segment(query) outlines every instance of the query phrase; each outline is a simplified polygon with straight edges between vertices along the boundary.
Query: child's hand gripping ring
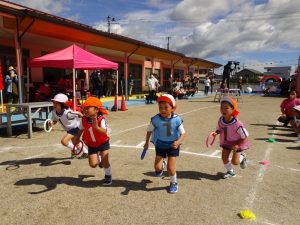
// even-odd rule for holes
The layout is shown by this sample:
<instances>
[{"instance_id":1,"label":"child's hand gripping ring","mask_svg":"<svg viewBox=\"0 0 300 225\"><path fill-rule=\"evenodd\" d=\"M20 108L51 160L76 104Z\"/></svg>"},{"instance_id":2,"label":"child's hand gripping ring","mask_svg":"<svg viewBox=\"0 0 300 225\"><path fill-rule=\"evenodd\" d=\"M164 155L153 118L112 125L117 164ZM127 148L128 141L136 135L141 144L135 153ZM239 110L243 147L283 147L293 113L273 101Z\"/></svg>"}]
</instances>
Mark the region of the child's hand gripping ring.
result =
<instances>
[{"instance_id":1,"label":"child's hand gripping ring","mask_svg":"<svg viewBox=\"0 0 300 225\"><path fill-rule=\"evenodd\" d=\"M51 119L46 119L44 123L44 131L48 133L52 131L53 127L52 125L53 123Z\"/></svg>"},{"instance_id":2,"label":"child's hand gripping ring","mask_svg":"<svg viewBox=\"0 0 300 225\"><path fill-rule=\"evenodd\" d=\"M214 136L215 132L211 132L211 134L210 132L206 139L206 144L207 148L208 148L212 147L215 141L216 136L215 134Z\"/></svg>"}]
</instances>

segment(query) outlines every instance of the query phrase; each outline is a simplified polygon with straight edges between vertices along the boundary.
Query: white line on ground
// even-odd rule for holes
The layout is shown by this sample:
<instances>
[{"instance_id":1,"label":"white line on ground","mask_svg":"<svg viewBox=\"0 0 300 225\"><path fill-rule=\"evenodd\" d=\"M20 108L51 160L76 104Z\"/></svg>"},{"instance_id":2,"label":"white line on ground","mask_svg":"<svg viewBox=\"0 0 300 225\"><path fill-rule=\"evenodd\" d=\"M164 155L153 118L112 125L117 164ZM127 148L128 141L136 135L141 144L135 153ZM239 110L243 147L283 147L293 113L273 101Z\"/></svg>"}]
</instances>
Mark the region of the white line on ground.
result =
<instances>
[{"instance_id":1,"label":"white line on ground","mask_svg":"<svg viewBox=\"0 0 300 225\"><path fill-rule=\"evenodd\" d=\"M15 146L5 147L1 147L0 149L0 153L15 149L25 149L40 148L56 147L64 147L60 144L54 144L50 145L42 145L28 146L24 145L20 146Z\"/></svg>"},{"instance_id":2,"label":"white line on ground","mask_svg":"<svg viewBox=\"0 0 300 225\"><path fill-rule=\"evenodd\" d=\"M216 156L221 152L218 150L216 150L209 155L211 156Z\"/></svg>"},{"instance_id":3,"label":"white line on ground","mask_svg":"<svg viewBox=\"0 0 300 225\"><path fill-rule=\"evenodd\" d=\"M192 155L196 155L210 158L216 158L220 159L222 157L218 156L212 156L208 154L200 153L192 152L181 150L180 149L180 153L188 154ZM132 145L115 145L111 144L110 146L112 147L123 148L130 148L134 150L138 148L142 148L140 147L139 147ZM150 147L149 149L154 149L152 150L156 149L154 147Z\"/></svg>"},{"instance_id":4,"label":"white line on ground","mask_svg":"<svg viewBox=\"0 0 300 225\"><path fill-rule=\"evenodd\" d=\"M191 147L188 147L184 148L184 151L189 152L190 148Z\"/></svg>"},{"instance_id":5,"label":"white line on ground","mask_svg":"<svg viewBox=\"0 0 300 225\"><path fill-rule=\"evenodd\" d=\"M120 141L122 140L118 140L113 143L110 145L116 145L122 142Z\"/></svg>"},{"instance_id":6,"label":"white line on ground","mask_svg":"<svg viewBox=\"0 0 300 225\"><path fill-rule=\"evenodd\" d=\"M259 185L262 181L264 176L265 166L261 165L259 170L254 184L248 194L245 201L245 208L253 209L252 208L254 203L255 197L256 199L257 190ZM270 144L266 150L264 157L264 161L265 160L269 161L270 155L273 149L274 143L270 143ZM271 136L274 137L275 133L276 130L273 130ZM276 125L278 125L278 121L277 120Z\"/></svg>"},{"instance_id":7,"label":"white line on ground","mask_svg":"<svg viewBox=\"0 0 300 225\"><path fill-rule=\"evenodd\" d=\"M135 146L137 147L135 148L142 148L144 146L145 142L143 141L141 142Z\"/></svg>"},{"instance_id":8,"label":"white line on ground","mask_svg":"<svg viewBox=\"0 0 300 225\"><path fill-rule=\"evenodd\" d=\"M115 136L126 132L140 128L148 125L150 123L146 123L144 124L130 128L114 133L110 134L110 136ZM216 107L220 107L218 106L209 106L207 107L203 107L196 109L186 112L179 114L178 115L182 116L188 114L204 109L212 108Z\"/></svg>"},{"instance_id":9,"label":"white line on ground","mask_svg":"<svg viewBox=\"0 0 300 225\"><path fill-rule=\"evenodd\" d=\"M273 165L273 166L281 169L294 171L299 172L300 172L300 170L298 169L290 168L286 168L282 166L277 165Z\"/></svg>"}]
</instances>

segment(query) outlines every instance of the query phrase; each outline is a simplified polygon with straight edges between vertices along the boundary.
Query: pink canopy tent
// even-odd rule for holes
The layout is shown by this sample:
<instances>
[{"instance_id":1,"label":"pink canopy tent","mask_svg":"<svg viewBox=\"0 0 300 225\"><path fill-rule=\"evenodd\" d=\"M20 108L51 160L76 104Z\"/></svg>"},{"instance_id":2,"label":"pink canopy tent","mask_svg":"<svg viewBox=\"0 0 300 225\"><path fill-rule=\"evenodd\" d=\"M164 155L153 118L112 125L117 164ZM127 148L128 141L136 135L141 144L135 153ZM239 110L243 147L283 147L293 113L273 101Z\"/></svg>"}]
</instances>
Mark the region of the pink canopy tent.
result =
<instances>
[{"instance_id":1,"label":"pink canopy tent","mask_svg":"<svg viewBox=\"0 0 300 225\"><path fill-rule=\"evenodd\" d=\"M53 53L48 54L37 58L29 59L28 62L28 67L41 67L56 68L73 69L73 96L75 96L75 77L76 69L88 70L101 69L110 69L117 70L117 81L118 79L118 64L105 59L95 55L81 48L74 44L71 46ZM27 79L27 88L29 88L29 79ZM118 80L115 84L118 85ZM118 87L115 88L118 90ZM74 103L75 105L75 100Z\"/></svg>"}]
</instances>

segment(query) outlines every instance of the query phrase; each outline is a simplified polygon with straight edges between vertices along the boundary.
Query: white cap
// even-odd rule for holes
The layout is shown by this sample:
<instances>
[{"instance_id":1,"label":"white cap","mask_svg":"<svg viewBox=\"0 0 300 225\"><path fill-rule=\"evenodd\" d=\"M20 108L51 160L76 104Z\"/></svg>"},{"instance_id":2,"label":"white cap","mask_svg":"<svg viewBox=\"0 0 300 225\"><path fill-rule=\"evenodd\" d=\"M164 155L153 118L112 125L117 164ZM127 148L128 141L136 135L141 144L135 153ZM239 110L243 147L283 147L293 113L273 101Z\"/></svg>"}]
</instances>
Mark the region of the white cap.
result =
<instances>
[{"instance_id":1,"label":"white cap","mask_svg":"<svg viewBox=\"0 0 300 225\"><path fill-rule=\"evenodd\" d=\"M173 108L176 107L176 103L174 97L172 95L168 94L164 94L160 97L159 97L157 101L159 102L164 101L169 103Z\"/></svg>"},{"instance_id":2,"label":"white cap","mask_svg":"<svg viewBox=\"0 0 300 225\"><path fill-rule=\"evenodd\" d=\"M68 97L64 94L60 93L56 95L55 95L53 99L50 100L53 101L54 101L62 103L66 103L68 101Z\"/></svg>"}]
</instances>

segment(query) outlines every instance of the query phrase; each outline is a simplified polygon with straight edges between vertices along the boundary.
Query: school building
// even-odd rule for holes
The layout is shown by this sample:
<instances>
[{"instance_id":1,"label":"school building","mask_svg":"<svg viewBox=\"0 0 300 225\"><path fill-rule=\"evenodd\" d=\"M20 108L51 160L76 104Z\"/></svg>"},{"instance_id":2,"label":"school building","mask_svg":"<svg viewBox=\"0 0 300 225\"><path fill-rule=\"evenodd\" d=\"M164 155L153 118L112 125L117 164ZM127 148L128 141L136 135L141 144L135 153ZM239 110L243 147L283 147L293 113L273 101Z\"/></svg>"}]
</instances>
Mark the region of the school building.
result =
<instances>
[{"instance_id":1,"label":"school building","mask_svg":"<svg viewBox=\"0 0 300 225\"><path fill-rule=\"evenodd\" d=\"M171 74L175 78L179 78L190 71L196 72L205 71L221 67L223 65L203 59L185 56L184 54L157 47L138 40L115 34L97 30L87 25L72 21L17 4L6 1L0 1L0 58L4 73L10 65L17 67L17 73L22 75L23 86L26 82L27 72L29 79L30 87L46 82L55 83L58 79L71 71L49 68L32 68L27 71L27 59L36 57L65 48L75 43L79 46L95 54L115 62L119 63L119 75L127 79L129 72L134 76L134 88L136 94L146 90L146 83L147 79L151 73L155 73L159 76L159 80L162 87L166 86ZM88 82L89 75L92 71L86 72L86 81Z\"/></svg>"}]
</instances>

